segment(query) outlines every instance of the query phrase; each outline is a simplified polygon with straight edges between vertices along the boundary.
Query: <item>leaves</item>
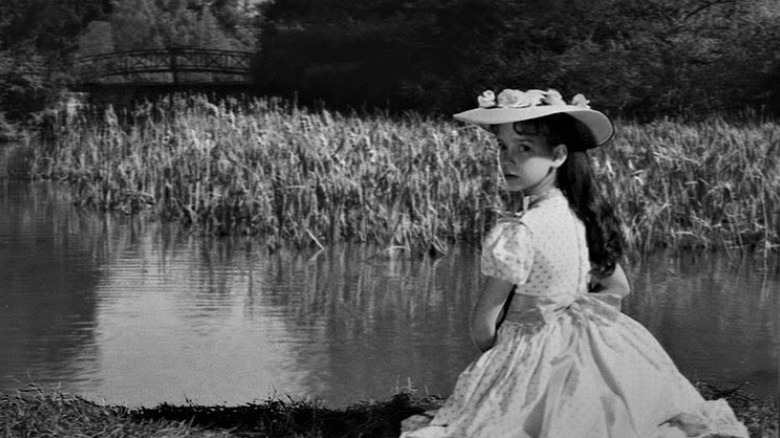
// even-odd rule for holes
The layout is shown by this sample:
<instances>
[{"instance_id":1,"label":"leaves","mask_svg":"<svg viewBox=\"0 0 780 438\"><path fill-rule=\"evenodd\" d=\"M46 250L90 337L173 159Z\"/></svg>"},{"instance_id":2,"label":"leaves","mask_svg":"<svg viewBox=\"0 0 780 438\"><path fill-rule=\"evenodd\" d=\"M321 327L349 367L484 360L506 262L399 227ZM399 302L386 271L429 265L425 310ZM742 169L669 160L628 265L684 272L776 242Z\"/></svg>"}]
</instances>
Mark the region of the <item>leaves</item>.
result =
<instances>
[{"instance_id":1,"label":"leaves","mask_svg":"<svg viewBox=\"0 0 780 438\"><path fill-rule=\"evenodd\" d=\"M780 5L767 0L655 0L640 2L630 0L554 1L522 0L453 0L442 2L411 0L392 5L383 0L356 2L313 2L305 0L279 0L267 7L267 23L262 34L263 62L257 79L269 93L296 93L300 97L348 106L372 105L450 113L473 105L473 97L485 89L552 87L567 92L584 91L609 114L650 119L659 115L683 115L736 111L755 105L772 105L780 92L770 79L780 72ZM350 92L359 83L360 93Z\"/></svg>"}]
</instances>

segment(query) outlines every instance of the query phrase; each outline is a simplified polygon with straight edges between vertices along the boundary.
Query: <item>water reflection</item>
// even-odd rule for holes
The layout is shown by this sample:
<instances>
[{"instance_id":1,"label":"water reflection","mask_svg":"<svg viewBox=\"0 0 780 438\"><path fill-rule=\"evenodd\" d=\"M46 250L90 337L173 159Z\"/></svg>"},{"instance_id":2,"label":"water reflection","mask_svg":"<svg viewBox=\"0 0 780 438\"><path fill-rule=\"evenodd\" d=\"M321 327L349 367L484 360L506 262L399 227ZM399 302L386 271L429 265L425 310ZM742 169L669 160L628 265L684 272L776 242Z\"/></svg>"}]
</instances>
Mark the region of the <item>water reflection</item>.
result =
<instances>
[{"instance_id":1,"label":"water reflection","mask_svg":"<svg viewBox=\"0 0 780 438\"><path fill-rule=\"evenodd\" d=\"M780 308L780 284L777 264L764 266L761 259L731 261L726 257L702 257L691 254L675 258L665 258L660 254L646 263L638 263L631 272L636 292L626 303L626 312L650 329L678 363L682 371L690 377L716 380L730 386L740 386L750 381L746 389L763 396L777 396L780 392L778 384L778 357L780 330L777 315Z\"/></svg>"},{"instance_id":2,"label":"water reflection","mask_svg":"<svg viewBox=\"0 0 780 438\"><path fill-rule=\"evenodd\" d=\"M375 249L365 247L334 248L310 261L303 257L275 256L266 273L274 282L274 287L267 291L268 304L289 314L290 331L297 332L306 327L316 328L308 341L300 346L301 356L311 358L313 373L306 378L307 385L329 400L352 400L387 396L410 382L428 386L430 391L441 393L451 388L457 374L476 354L469 339L466 323L478 285L475 252L468 247L458 248L451 256L437 262L400 260L386 261L370 259Z\"/></svg>"},{"instance_id":3,"label":"water reflection","mask_svg":"<svg viewBox=\"0 0 780 438\"><path fill-rule=\"evenodd\" d=\"M335 406L370 398L384 398L410 382L425 392L448 395L458 374L477 354L468 334L468 318L480 284L477 252L469 246L455 247L447 257L434 261L372 258L377 249L365 245L331 247L321 253L282 251L269 255L257 241L205 238L162 224L79 215L50 190L6 185L0 199L0 335L0 389L9 390L30 381L46 385L62 383L62 389L115 403L154 405L162 402L243 403L275 394L318 396ZM776 269L760 269L753 265L730 263L725 257L671 258L660 255L630 267L635 290L626 304L626 312L647 326L661 341L686 375L735 386L749 379L757 383L749 389L760 395L774 395L777 388L778 334L777 310L780 275Z\"/></svg>"},{"instance_id":4,"label":"water reflection","mask_svg":"<svg viewBox=\"0 0 780 438\"><path fill-rule=\"evenodd\" d=\"M0 188L3 194L0 199L0 308L0 376L3 380L16 379L24 380L44 378L56 381L84 381L97 370L95 334L96 300L94 290L101 277L95 261L103 250L102 233L96 231L97 222L79 219L73 210L58 203L39 202L39 198L48 199L51 195L45 186L40 190L32 190L5 183Z\"/></svg>"}]
</instances>

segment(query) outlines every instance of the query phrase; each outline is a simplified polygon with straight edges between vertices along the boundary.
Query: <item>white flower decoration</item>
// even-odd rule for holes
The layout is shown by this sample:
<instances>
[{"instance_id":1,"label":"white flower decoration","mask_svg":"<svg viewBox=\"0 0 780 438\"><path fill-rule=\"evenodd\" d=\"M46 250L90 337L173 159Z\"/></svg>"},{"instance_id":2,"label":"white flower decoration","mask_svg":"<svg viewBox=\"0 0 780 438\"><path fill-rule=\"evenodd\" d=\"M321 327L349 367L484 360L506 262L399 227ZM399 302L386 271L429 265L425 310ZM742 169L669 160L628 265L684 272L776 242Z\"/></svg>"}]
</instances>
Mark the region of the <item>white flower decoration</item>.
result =
<instances>
[{"instance_id":1,"label":"white flower decoration","mask_svg":"<svg viewBox=\"0 0 780 438\"><path fill-rule=\"evenodd\" d=\"M546 91L535 89L530 89L524 93L527 100L530 104L529 106L537 106L542 104L546 95Z\"/></svg>"},{"instance_id":2,"label":"white flower decoration","mask_svg":"<svg viewBox=\"0 0 780 438\"><path fill-rule=\"evenodd\" d=\"M544 104L548 105L557 106L566 105L566 104L561 95L557 90L552 89L548 89L542 101Z\"/></svg>"},{"instance_id":3,"label":"white flower decoration","mask_svg":"<svg viewBox=\"0 0 780 438\"><path fill-rule=\"evenodd\" d=\"M483 108L487 108L491 107L496 106L496 100L494 92L490 90L485 90L478 98L479 107Z\"/></svg>"},{"instance_id":4,"label":"white flower decoration","mask_svg":"<svg viewBox=\"0 0 780 438\"><path fill-rule=\"evenodd\" d=\"M484 91L478 98L479 108L523 108L539 106L567 106L559 91L552 89L545 91L536 89L532 89L525 91L514 89L505 89L496 96L493 91L489 90ZM570 105L585 108L590 108L589 101L581 94L577 94L572 99Z\"/></svg>"},{"instance_id":5,"label":"white flower decoration","mask_svg":"<svg viewBox=\"0 0 780 438\"><path fill-rule=\"evenodd\" d=\"M589 104L589 100L586 99L584 95L580 93L581 94L577 94L572 98L571 102L571 106L572 105L584 108L590 108Z\"/></svg>"},{"instance_id":6,"label":"white flower decoration","mask_svg":"<svg viewBox=\"0 0 780 438\"><path fill-rule=\"evenodd\" d=\"M498 95L497 100L497 105L501 107L523 107L528 106L527 101L525 95L522 91L514 89L505 89Z\"/></svg>"}]
</instances>

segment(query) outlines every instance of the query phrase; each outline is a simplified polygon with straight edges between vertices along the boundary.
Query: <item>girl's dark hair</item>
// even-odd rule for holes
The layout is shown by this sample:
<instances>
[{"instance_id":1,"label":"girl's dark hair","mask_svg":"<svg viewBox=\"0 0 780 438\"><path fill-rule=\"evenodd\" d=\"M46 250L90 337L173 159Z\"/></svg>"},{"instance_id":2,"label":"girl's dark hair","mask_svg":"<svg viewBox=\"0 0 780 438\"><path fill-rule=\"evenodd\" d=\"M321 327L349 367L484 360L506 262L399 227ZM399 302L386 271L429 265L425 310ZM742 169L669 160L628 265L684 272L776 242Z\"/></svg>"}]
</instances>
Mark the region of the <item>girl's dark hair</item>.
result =
<instances>
[{"instance_id":1,"label":"girl's dark hair","mask_svg":"<svg viewBox=\"0 0 780 438\"><path fill-rule=\"evenodd\" d=\"M557 179L558 186L567 198L572 209L585 226L590 259L596 275L603 276L610 275L623 254L624 242L620 221L615 211L602 194L594 175L587 149L596 145L590 130L580 122L565 114L558 114L531 121L538 132L546 135L550 147L565 143L568 153L568 157L558 170ZM524 131L527 131L529 122L522 122ZM520 128L516 123L515 130Z\"/></svg>"}]
</instances>

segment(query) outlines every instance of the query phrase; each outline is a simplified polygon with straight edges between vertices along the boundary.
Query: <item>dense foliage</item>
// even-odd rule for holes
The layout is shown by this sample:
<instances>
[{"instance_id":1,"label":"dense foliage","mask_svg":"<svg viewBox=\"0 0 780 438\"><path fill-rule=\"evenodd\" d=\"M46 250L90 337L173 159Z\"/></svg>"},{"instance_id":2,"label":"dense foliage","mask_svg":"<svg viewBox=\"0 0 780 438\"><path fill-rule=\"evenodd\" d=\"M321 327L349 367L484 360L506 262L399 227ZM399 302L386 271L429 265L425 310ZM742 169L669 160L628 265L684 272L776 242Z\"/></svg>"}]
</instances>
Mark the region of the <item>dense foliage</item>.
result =
<instances>
[{"instance_id":1,"label":"dense foliage","mask_svg":"<svg viewBox=\"0 0 780 438\"><path fill-rule=\"evenodd\" d=\"M77 48L78 37L88 23L106 16L111 11L110 0L85 0L69 1L47 0L3 0L0 4L0 120L19 121L51 104L68 82L67 66L69 57Z\"/></svg>"},{"instance_id":2,"label":"dense foliage","mask_svg":"<svg viewBox=\"0 0 780 438\"><path fill-rule=\"evenodd\" d=\"M486 88L556 88L570 93L583 92L614 116L651 117L662 115L741 111L749 107L779 111L780 84L780 4L771 0L578 0L574 1L552 0L357 0L349 1L277 0L264 8L263 51L256 78L265 91L297 93L301 97L321 98L345 105L380 105L450 112L473 104L476 95Z\"/></svg>"},{"instance_id":3,"label":"dense foliage","mask_svg":"<svg viewBox=\"0 0 780 438\"><path fill-rule=\"evenodd\" d=\"M257 51L258 61L253 76L259 93L295 96L302 101L323 101L333 106L408 109L442 114L473 105L474 97L486 88L556 88L567 94L582 92L612 116L647 119L660 116L741 113L780 114L780 4L775 0L482 0L125 0L4 0L0 6L0 123L19 120L54 103L74 73L74 57L121 50L186 46Z\"/></svg>"},{"instance_id":4,"label":"dense foliage","mask_svg":"<svg viewBox=\"0 0 780 438\"><path fill-rule=\"evenodd\" d=\"M253 50L255 39L254 29L256 18L253 3L241 0L71 0L3 0L0 4L0 134L8 123L26 121L47 108L55 107L69 83L73 82L76 72L74 61L77 57L110 52L115 50L152 49L179 46L218 49Z\"/></svg>"}]
</instances>

